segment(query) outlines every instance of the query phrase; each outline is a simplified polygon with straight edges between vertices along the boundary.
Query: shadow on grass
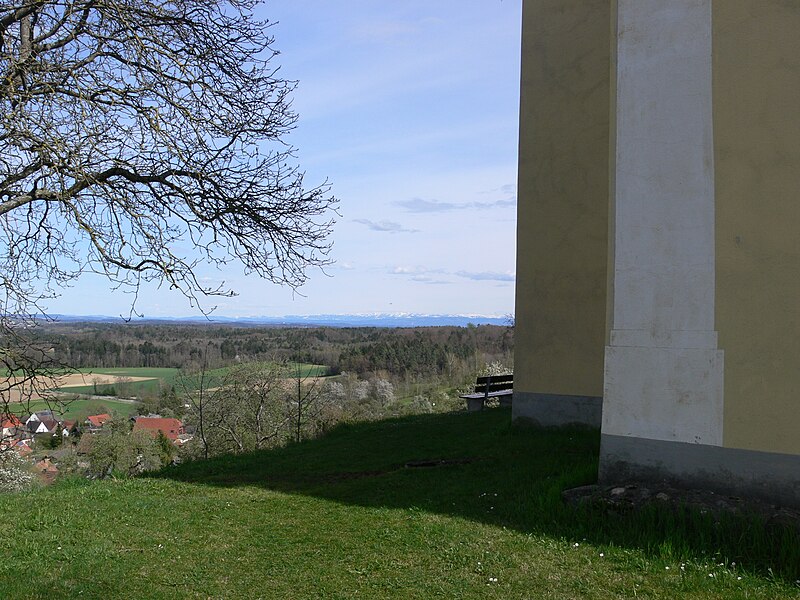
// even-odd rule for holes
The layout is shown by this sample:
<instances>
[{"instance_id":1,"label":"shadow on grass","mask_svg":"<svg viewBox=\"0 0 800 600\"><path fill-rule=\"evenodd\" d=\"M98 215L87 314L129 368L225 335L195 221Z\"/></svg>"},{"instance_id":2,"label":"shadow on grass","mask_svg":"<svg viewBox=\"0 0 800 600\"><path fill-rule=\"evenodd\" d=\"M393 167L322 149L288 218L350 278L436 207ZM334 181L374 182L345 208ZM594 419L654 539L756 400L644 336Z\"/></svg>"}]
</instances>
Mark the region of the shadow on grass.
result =
<instances>
[{"instance_id":1,"label":"shadow on grass","mask_svg":"<svg viewBox=\"0 0 800 600\"><path fill-rule=\"evenodd\" d=\"M455 516L533 534L637 549L665 560L734 561L754 572L793 581L800 576L800 534L789 528L766 527L753 517L731 516L716 524L710 515L653 506L632 514L619 515L598 509L565 507L560 496L562 490L596 481L600 433L591 431L546 431L511 426L510 409L496 409L483 412L417 416L377 422L339 426L323 438L272 450L191 462L164 470L152 476L214 486L257 486L286 493L310 495L356 506L422 510Z\"/></svg>"}]
</instances>

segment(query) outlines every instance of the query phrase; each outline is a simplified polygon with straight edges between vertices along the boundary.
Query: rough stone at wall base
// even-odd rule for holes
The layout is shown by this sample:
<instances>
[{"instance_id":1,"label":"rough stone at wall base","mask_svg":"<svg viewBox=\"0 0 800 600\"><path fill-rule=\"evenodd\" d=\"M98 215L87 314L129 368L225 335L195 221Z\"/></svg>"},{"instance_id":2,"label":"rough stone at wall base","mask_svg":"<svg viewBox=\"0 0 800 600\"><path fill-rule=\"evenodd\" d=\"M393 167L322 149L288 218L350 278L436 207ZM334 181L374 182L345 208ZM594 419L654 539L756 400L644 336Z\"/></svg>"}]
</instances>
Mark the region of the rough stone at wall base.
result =
<instances>
[{"instance_id":1,"label":"rough stone at wall base","mask_svg":"<svg viewBox=\"0 0 800 600\"><path fill-rule=\"evenodd\" d=\"M664 482L683 488L701 488L723 494L746 497L800 508L800 456L724 447L603 434L601 438L599 484L607 485L622 481Z\"/></svg>"}]
</instances>

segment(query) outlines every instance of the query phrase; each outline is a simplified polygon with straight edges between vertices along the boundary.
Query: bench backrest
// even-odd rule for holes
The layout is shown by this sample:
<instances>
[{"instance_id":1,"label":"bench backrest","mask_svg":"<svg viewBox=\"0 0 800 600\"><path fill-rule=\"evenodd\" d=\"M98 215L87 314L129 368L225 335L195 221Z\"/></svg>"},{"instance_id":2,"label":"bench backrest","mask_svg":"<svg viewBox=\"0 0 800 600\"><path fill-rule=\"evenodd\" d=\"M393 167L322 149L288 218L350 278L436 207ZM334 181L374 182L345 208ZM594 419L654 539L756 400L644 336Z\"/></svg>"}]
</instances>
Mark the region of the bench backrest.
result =
<instances>
[{"instance_id":1,"label":"bench backrest","mask_svg":"<svg viewBox=\"0 0 800 600\"><path fill-rule=\"evenodd\" d=\"M511 375L503 375L479 377L476 379L475 392L478 393L489 393L497 391L512 389L513 387L513 374Z\"/></svg>"}]
</instances>

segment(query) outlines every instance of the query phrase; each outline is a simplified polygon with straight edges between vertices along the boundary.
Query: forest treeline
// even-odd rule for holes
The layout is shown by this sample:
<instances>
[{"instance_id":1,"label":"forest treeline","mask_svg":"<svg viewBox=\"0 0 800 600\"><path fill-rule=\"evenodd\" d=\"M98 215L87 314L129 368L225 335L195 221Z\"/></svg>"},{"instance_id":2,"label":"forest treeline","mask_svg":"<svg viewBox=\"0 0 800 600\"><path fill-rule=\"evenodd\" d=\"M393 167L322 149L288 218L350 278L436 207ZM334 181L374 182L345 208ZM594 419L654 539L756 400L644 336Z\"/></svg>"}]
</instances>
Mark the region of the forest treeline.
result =
<instances>
[{"instance_id":1,"label":"forest treeline","mask_svg":"<svg viewBox=\"0 0 800 600\"><path fill-rule=\"evenodd\" d=\"M252 451L318 437L340 423L465 409L461 394L473 388L476 374L506 371L513 365L513 326L480 325L407 328L259 327L150 323L48 323L30 332L37 336L39 348L60 363L77 369L118 368L175 368L179 370L157 386L131 393L132 382L119 376L113 386L101 388L95 382L93 395L123 396L127 402L134 400L139 415L179 419L182 438L179 447L169 441L133 431L130 419L109 409L93 409L96 414L109 413L116 417L99 431L75 431L67 438L44 433L37 438L33 450L56 461L59 471L98 477L135 474L176 461Z\"/></svg>"},{"instance_id":2,"label":"forest treeline","mask_svg":"<svg viewBox=\"0 0 800 600\"><path fill-rule=\"evenodd\" d=\"M457 327L383 328L345 328L323 327L308 328L227 326L187 324L75 323L49 323L36 330L39 340L57 360L77 368L150 367L196 368L204 363L209 369L245 362L272 360L283 360L328 365L332 374L347 372L359 375L384 374L397 378L413 379L441 377L451 381L479 369L485 364L496 362L510 365L513 354L513 328L493 325Z\"/></svg>"}]
</instances>

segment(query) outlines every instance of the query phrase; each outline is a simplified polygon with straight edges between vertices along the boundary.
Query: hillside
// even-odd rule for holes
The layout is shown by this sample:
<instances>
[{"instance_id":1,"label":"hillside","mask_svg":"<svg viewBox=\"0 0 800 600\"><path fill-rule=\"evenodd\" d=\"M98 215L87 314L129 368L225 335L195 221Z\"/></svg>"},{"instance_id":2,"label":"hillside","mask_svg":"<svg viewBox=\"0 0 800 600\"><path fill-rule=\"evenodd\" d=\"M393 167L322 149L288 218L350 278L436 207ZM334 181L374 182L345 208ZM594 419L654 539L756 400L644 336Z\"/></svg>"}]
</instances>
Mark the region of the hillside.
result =
<instances>
[{"instance_id":1,"label":"hillside","mask_svg":"<svg viewBox=\"0 0 800 600\"><path fill-rule=\"evenodd\" d=\"M548 432L512 427L508 410L498 409L483 412L420 416L339 427L324 438L279 449L182 465L148 478L112 481L69 481L29 494L0 497L6 527L4 560L0 564L0 591L8 598L570 598L797 598L796 538L764 536L763 529L740 518L721 527L698 516L652 510L640 516L578 511L560 503L561 490L591 481L596 469L598 438L594 432Z\"/></svg>"}]
</instances>

